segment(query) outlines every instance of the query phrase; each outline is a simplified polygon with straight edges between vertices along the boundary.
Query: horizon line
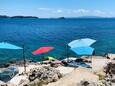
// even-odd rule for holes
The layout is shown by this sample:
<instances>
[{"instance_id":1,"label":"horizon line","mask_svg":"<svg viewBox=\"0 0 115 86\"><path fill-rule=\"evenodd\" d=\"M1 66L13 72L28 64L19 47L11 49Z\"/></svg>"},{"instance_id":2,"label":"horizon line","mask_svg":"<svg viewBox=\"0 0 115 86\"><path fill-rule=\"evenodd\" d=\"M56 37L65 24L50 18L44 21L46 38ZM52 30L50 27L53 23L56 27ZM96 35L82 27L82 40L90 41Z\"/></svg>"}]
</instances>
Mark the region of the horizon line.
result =
<instances>
[{"instance_id":1,"label":"horizon line","mask_svg":"<svg viewBox=\"0 0 115 86\"><path fill-rule=\"evenodd\" d=\"M44 18L115 18L115 16L98 16L92 15L80 16L76 16L72 17L74 16L69 17L71 16L66 17L68 16L64 17L66 16L53 17L42 17L31 15L11 15L13 16L5 15L0 15L2 18L2 16L6 17L4 16L9 17L15 17L19 16L22 17L20 16L25 17L31 17Z\"/></svg>"}]
</instances>

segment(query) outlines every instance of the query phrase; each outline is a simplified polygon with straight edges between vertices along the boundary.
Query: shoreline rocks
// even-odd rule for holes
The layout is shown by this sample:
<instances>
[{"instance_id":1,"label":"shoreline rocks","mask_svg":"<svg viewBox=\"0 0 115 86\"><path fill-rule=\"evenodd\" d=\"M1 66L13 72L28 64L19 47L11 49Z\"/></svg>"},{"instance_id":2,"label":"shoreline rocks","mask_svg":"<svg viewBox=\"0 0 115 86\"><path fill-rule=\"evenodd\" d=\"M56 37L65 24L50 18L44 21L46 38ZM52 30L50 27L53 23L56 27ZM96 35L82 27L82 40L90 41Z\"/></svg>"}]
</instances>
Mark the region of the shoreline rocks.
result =
<instances>
[{"instance_id":1,"label":"shoreline rocks","mask_svg":"<svg viewBox=\"0 0 115 86\"><path fill-rule=\"evenodd\" d=\"M1 81L0 82L0 86L8 86L5 82Z\"/></svg>"},{"instance_id":2,"label":"shoreline rocks","mask_svg":"<svg viewBox=\"0 0 115 86\"><path fill-rule=\"evenodd\" d=\"M23 66L24 65L24 61L22 60L18 61L11 61L6 63L0 64L0 68L6 68L10 66L14 66L18 65L19 66ZM36 62L32 62L31 60L26 60L26 65L31 64L38 64Z\"/></svg>"},{"instance_id":3,"label":"shoreline rocks","mask_svg":"<svg viewBox=\"0 0 115 86\"><path fill-rule=\"evenodd\" d=\"M29 72L29 77L28 78L30 82L27 86L33 86L29 84L40 84L38 83L43 84L47 84L53 82L55 82L62 77L62 74L59 72L60 71L52 67L47 66L49 67L45 66L41 68L32 69L30 73ZM34 85L37 86L39 85Z\"/></svg>"},{"instance_id":4,"label":"shoreline rocks","mask_svg":"<svg viewBox=\"0 0 115 86\"><path fill-rule=\"evenodd\" d=\"M103 80L97 81L99 82L95 82L84 80L80 81L79 84L78 82L76 86L112 86L112 83L109 81Z\"/></svg>"},{"instance_id":5,"label":"shoreline rocks","mask_svg":"<svg viewBox=\"0 0 115 86\"><path fill-rule=\"evenodd\" d=\"M115 83L115 60L113 60L107 64L104 68L104 72L106 73L106 79L111 81Z\"/></svg>"}]
</instances>

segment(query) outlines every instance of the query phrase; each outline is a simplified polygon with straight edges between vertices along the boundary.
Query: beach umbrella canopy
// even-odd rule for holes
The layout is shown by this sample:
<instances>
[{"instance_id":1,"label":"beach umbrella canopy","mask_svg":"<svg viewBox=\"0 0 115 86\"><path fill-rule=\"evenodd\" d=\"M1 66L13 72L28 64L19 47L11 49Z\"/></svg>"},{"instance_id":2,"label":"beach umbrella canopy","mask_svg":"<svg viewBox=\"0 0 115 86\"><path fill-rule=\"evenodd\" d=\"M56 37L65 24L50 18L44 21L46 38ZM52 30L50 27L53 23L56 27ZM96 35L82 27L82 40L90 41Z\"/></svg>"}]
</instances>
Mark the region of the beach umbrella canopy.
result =
<instances>
[{"instance_id":1,"label":"beach umbrella canopy","mask_svg":"<svg viewBox=\"0 0 115 86\"><path fill-rule=\"evenodd\" d=\"M39 54L46 53L52 50L53 49L55 48L53 47L48 47L50 46L46 47L41 47L38 49L32 52L33 55Z\"/></svg>"},{"instance_id":2,"label":"beach umbrella canopy","mask_svg":"<svg viewBox=\"0 0 115 86\"><path fill-rule=\"evenodd\" d=\"M49 56L44 59L46 60L58 60L53 57Z\"/></svg>"},{"instance_id":3,"label":"beach umbrella canopy","mask_svg":"<svg viewBox=\"0 0 115 86\"><path fill-rule=\"evenodd\" d=\"M17 46L6 42L1 42L0 45L0 49L24 49L22 48Z\"/></svg>"},{"instance_id":4,"label":"beach umbrella canopy","mask_svg":"<svg viewBox=\"0 0 115 86\"><path fill-rule=\"evenodd\" d=\"M84 38L82 39L75 40L71 42L68 44L71 48L82 47L91 46L92 44L96 42L97 41L89 38Z\"/></svg>"},{"instance_id":5,"label":"beach umbrella canopy","mask_svg":"<svg viewBox=\"0 0 115 86\"><path fill-rule=\"evenodd\" d=\"M69 48L78 55L93 55L94 51L94 48L90 47L78 47L74 48Z\"/></svg>"},{"instance_id":6,"label":"beach umbrella canopy","mask_svg":"<svg viewBox=\"0 0 115 86\"><path fill-rule=\"evenodd\" d=\"M26 71L26 66L25 65L26 63L24 53L24 47L22 48L12 44L5 42L1 42L0 45L0 49L22 49L23 51L23 55L24 63L24 67L25 69L24 70Z\"/></svg>"}]
</instances>

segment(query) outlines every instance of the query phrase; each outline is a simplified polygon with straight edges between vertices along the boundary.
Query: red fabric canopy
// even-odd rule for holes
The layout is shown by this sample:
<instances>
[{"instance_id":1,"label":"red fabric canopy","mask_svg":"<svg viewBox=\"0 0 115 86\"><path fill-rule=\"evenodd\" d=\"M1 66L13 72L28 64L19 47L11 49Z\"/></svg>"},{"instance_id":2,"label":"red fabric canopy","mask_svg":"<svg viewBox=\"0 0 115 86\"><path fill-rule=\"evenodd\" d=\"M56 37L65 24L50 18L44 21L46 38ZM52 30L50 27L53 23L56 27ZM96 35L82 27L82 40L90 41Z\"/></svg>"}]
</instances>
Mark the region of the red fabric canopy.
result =
<instances>
[{"instance_id":1,"label":"red fabric canopy","mask_svg":"<svg viewBox=\"0 0 115 86\"><path fill-rule=\"evenodd\" d=\"M32 52L33 55L40 54L48 52L54 48L55 47L42 47Z\"/></svg>"}]
</instances>

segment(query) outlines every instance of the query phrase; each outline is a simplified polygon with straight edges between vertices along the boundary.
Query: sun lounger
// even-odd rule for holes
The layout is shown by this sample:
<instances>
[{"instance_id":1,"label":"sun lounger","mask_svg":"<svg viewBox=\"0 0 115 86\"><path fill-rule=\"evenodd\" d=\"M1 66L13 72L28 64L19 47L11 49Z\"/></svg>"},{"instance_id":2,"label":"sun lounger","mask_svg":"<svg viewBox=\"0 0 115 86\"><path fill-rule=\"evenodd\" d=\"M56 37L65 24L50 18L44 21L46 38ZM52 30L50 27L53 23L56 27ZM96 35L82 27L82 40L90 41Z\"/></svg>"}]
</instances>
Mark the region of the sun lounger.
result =
<instances>
[{"instance_id":1,"label":"sun lounger","mask_svg":"<svg viewBox=\"0 0 115 86\"><path fill-rule=\"evenodd\" d=\"M69 66L78 67L79 66L89 68L91 68L90 65L87 64L83 62L76 62L75 61L68 63Z\"/></svg>"},{"instance_id":2,"label":"sun lounger","mask_svg":"<svg viewBox=\"0 0 115 86\"><path fill-rule=\"evenodd\" d=\"M12 79L18 72L19 71L17 67L10 67L6 69L0 73L0 80L4 81L5 82L6 82Z\"/></svg>"}]
</instances>

